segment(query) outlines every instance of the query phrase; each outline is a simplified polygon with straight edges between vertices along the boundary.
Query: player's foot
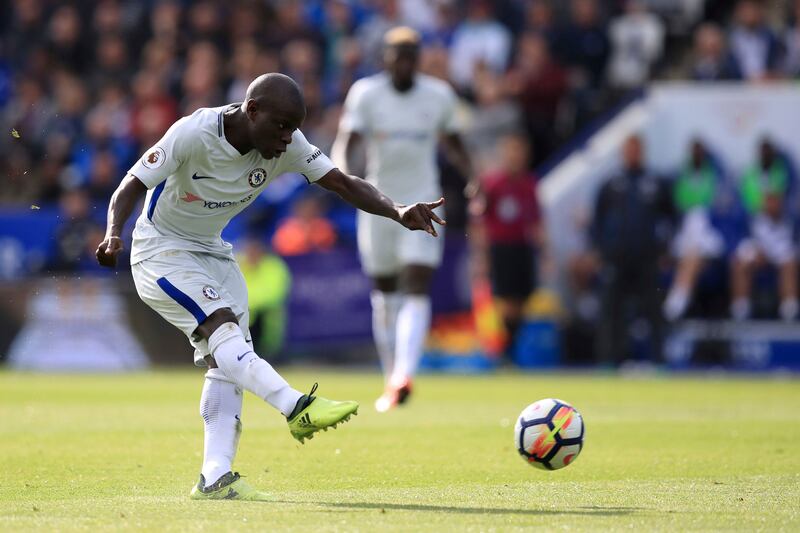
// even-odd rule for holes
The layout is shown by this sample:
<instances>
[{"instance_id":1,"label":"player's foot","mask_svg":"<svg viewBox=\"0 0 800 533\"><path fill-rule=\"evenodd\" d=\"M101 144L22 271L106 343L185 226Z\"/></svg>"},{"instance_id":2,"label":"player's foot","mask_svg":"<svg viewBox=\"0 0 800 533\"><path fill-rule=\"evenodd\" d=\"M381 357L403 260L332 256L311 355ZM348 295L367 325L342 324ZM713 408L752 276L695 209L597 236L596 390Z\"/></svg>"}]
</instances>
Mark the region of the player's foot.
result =
<instances>
[{"instance_id":1,"label":"player's foot","mask_svg":"<svg viewBox=\"0 0 800 533\"><path fill-rule=\"evenodd\" d=\"M351 415L357 415L358 403L354 401L334 401L313 395L317 388L316 382L309 393L301 397L292 413L287 418L291 434L296 439L302 444L304 440L313 438L313 434L321 430L326 430L330 427L336 428L338 424L349 420Z\"/></svg>"},{"instance_id":2,"label":"player's foot","mask_svg":"<svg viewBox=\"0 0 800 533\"><path fill-rule=\"evenodd\" d=\"M375 402L375 410L381 413L386 412L397 406L405 403L411 394L412 390L412 382L407 377L401 381L397 383L387 385L384 392Z\"/></svg>"},{"instance_id":3,"label":"player's foot","mask_svg":"<svg viewBox=\"0 0 800 533\"><path fill-rule=\"evenodd\" d=\"M248 484L240 477L239 473L228 472L213 484L206 486L205 479L201 473L199 482L193 487L190 493L190 499L197 500L230 500L253 501L269 501L273 499L268 493L262 492L255 489Z\"/></svg>"}]
</instances>

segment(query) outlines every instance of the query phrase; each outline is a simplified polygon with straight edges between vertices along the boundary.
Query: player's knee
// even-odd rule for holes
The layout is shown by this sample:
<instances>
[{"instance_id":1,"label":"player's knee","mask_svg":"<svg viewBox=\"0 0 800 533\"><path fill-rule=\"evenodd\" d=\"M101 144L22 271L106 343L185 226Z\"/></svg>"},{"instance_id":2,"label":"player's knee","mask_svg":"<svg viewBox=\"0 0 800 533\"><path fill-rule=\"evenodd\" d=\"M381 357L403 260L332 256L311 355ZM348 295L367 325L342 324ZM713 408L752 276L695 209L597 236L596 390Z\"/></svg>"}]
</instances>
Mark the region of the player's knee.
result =
<instances>
[{"instance_id":1,"label":"player's knee","mask_svg":"<svg viewBox=\"0 0 800 533\"><path fill-rule=\"evenodd\" d=\"M207 340L221 325L228 323L235 323L238 327L238 321L236 316L230 308L221 308L210 314L198 327L195 331L198 335Z\"/></svg>"}]
</instances>

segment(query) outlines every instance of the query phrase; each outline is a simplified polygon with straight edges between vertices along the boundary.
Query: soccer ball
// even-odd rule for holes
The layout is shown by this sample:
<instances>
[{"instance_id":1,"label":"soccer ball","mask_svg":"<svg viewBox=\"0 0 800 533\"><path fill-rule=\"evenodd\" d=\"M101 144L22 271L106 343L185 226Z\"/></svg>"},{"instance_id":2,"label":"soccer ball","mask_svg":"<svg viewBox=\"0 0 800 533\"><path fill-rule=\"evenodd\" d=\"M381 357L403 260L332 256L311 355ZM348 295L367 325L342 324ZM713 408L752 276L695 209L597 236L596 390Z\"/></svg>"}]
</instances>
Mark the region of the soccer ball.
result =
<instances>
[{"instance_id":1,"label":"soccer ball","mask_svg":"<svg viewBox=\"0 0 800 533\"><path fill-rule=\"evenodd\" d=\"M557 399L543 399L528 406L521 412L514 429L515 446L522 457L530 464L541 469L554 470L560 469L572 463L582 450L584 436L584 426L582 418L578 411L569 404Z\"/></svg>"}]
</instances>

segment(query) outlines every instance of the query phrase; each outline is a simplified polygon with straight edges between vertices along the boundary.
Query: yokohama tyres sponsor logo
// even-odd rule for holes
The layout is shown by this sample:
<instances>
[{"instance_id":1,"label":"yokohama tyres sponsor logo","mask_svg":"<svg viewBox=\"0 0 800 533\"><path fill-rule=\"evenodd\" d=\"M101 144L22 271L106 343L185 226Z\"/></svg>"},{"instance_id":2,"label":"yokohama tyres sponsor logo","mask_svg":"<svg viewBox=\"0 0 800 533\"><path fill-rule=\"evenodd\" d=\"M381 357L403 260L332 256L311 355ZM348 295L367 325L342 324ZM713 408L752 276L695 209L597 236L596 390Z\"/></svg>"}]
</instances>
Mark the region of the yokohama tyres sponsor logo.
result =
<instances>
[{"instance_id":1,"label":"yokohama tyres sponsor logo","mask_svg":"<svg viewBox=\"0 0 800 533\"><path fill-rule=\"evenodd\" d=\"M204 200L203 206L208 209L219 209L226 208L246 203L252 199L253 195L252 194L240 200L236 201L208 201Z\"/></svg>"},{"instance_id":2,"label":"yokohama tyres sponsor logo","mask_svg":"<svg viewBox=\"0 0 800 533\"><path fill-rule=\"evenodd\" d=\"M178 198L184 202L191 203L201 201L203 202L203 207L207 209L221 209L243 204L248 202L255 196L251 194L240 200L234 201L211 201L205 200L195 194L185 191L183 196Z\"/></svg>"}]
</instances>

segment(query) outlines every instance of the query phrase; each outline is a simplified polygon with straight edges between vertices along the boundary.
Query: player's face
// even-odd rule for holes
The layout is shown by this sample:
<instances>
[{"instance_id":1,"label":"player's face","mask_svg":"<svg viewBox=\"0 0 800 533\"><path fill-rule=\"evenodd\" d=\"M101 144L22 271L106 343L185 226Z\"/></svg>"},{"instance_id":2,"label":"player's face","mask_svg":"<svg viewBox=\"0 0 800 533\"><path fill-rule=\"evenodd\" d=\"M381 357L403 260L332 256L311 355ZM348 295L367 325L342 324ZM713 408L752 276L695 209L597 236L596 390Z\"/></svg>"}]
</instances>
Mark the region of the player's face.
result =
<instances>
[{"instance_id":1,"label":"player's face","mask_svg":"<svg viewBox=\"0 0 800 533\"><path fill-rule=\"evenodd\" d=\"M288 146L291 142L294 131L300 127L305 117L305 110L301 108L295 109L288 108L284 109L278 108L273 110L267 109L267 105L260 105L252 99L248 104L247 112L251 126L251 139L254 146L264 159L268 160L278 157L287 150Z\"/></svg>"},{"instance_id":2,"label":"player's face","mask_svg":"<svg viewBox=\"0 0 800 533\"><path fill-rule=\"evenodd\" d=\"M386 69L392 78L394 85L402 89L411 87L418 62L418 47L409 45L407 46L395 46L387 49L384 57Z\"/></svg>"}]
</instances>

